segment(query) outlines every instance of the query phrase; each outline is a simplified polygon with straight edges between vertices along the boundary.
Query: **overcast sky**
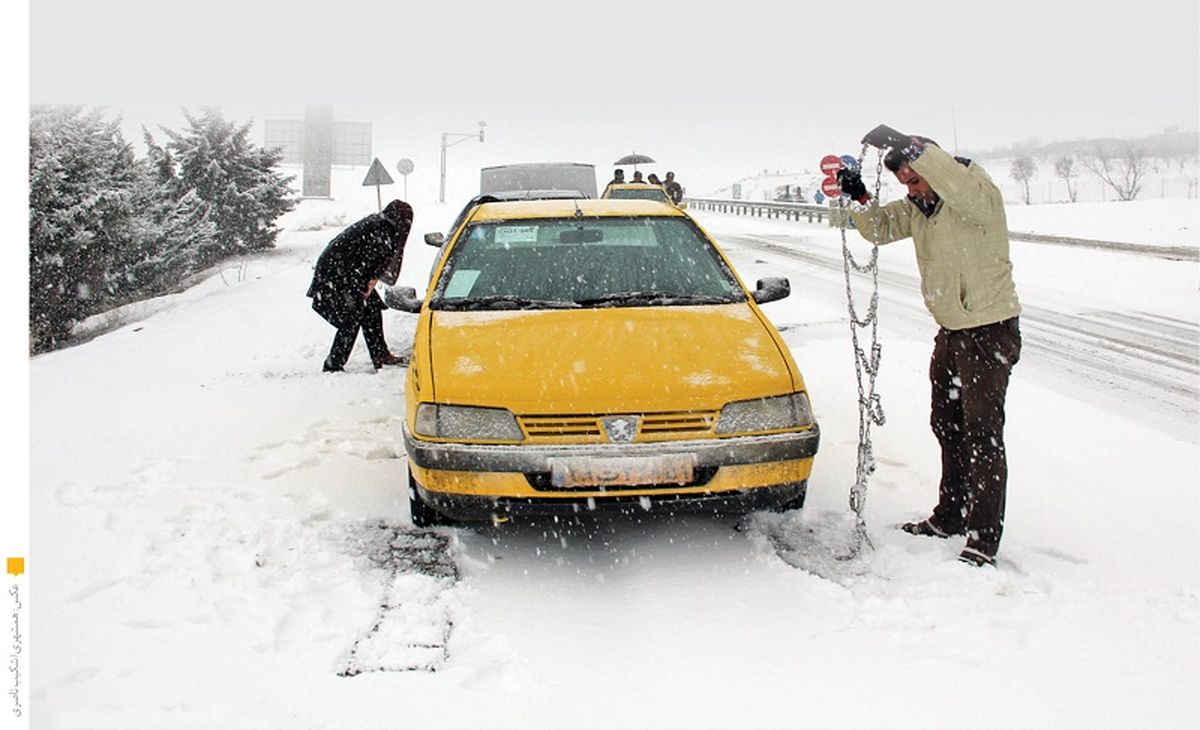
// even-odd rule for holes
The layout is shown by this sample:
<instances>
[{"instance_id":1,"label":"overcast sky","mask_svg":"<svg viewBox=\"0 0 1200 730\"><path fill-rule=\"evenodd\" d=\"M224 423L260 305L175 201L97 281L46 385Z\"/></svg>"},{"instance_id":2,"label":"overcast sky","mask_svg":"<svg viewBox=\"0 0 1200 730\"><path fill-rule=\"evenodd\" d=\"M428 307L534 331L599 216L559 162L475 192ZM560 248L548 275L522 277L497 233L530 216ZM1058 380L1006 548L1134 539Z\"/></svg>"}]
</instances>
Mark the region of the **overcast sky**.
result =
<instances>
[{"instance_id":1,"label":"overcast sky","mask_svg":"<svg viewBox=\"0 0 1200 730\"><path fill-rule=\"evenodd\" d=\"M935 138L945 146L975 151L1036 136L1042 140L1158 132L1168 126L1196 129L1200 72L1197 0L1154 0L1116 4L1011 0L1002 3L850 1L829 4L736 2L705 10L687 3L610 1L580 5L560 2L332 2L108 0L36 0L30 10L30 101L106 104L131 123L180 124L178 106L217 105L235 120L300 117L307 102L332 103L337 118L375 123L375 152L392 168L400 156L414 159L418 175L437 169L441 131L471 132L481 119L489 123L486 143L464 143L450 152L451 162L466 166L555 159L595 162L607 172L611 161L632 150L649 153L699 192L764 169L805 169L827 152L857 152L862 133L879 123Z\"/></svg>"}]
</instances>

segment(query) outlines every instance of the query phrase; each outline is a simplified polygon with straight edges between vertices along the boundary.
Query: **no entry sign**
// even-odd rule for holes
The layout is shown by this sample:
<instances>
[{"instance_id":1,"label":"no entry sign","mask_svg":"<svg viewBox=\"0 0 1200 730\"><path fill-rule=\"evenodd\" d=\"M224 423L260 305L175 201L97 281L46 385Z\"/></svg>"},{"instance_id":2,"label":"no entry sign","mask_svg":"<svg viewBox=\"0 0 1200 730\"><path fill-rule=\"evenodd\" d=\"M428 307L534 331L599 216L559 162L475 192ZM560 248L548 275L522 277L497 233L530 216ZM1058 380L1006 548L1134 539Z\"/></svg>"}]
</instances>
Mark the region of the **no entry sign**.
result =
<instances>
[{"instance_id":1,"label":"no entry sign","mask_svg":"<svg viewBox=\"0 0 1200 730\"><path fill-rule=\"evenodd\" d=\"M828 176L833 177L843 166L843 162L841 158L836 155L830 154L822 158L820 162L820 169Z\"/></svg>"},{"instance_id":2,"label":"no entry sign","mask_svg":"<svg viewBox=\"0 0 1200 730\"><path fill-rule=\"evenodd\" d=\"M841 190L837 181L834 177L830 176L822 180L821 189L824 194L831 198L835 198L841 195Z\"/></svg>"}]
</instances>

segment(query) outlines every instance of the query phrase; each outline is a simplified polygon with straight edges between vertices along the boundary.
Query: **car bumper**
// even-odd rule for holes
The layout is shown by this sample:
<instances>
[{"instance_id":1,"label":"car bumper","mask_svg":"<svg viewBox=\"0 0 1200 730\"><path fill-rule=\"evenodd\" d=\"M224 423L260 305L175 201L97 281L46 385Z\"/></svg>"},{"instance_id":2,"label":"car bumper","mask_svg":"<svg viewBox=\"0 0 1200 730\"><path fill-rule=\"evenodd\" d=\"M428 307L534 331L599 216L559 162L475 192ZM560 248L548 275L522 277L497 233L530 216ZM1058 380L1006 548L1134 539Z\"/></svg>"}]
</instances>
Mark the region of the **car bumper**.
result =
<instances>
[{"instance_id":1,"label":"car bumper","mask_svg":"<svg viewBox=\"0 0 1200 730\"><path fill-rule=\"evenodd\" d=\"M817 425L806 431L749 437L627 444L551 445L482 445L430 442L414 438L405 428L404 438L412 475L423 500L446 515L460 519L485 518L490 515L556 515L608 510L627 511L647 510L741 512L774 507L796 499L804 490L821 437ZM666 454L686 454L694 458L694 478L691 483L642 484L576 487L553 486L549 477L555 460L572 458L631 459L660 456Z\"/></svg>"},{"instance_id":2,"label":"car bumper","mask_svg":"<svg viewBox=\"0 0 1200 730\"><path fill-rule=\"evenodd\" d=\"M570 457L627 458L647 457L668 453L687 453L695 456L697 468L760 464L811 458L817 453L820 437L819 428L815 422L809 430L770 435L697 440L625 444L549 445L484 445L425 441L414 438L407 428L403 429L404 443L409 459L419 468L466 472L544 472L550 469L551 460Z\"/></svg>"},{"instance_id":3,"label":"car bumper","mask_svg":"<svg viewBox=\"0 0 1200 730\"><path fill-rule=\"evenodd\" d=\"M638 495L618 494L584 498L576 495L550 498L536 497L503 497L429 491L417 484L416 488L420 499L441 513L455 520L467 521L506 520L511 518L562 517L580 517L610 515L701 513L722 514L743 514L751 511L772 509L793 501L806 493L807 481L801 481L749 489L737 489L720 492L649 494Z\"/></svg>"}]
</instances>

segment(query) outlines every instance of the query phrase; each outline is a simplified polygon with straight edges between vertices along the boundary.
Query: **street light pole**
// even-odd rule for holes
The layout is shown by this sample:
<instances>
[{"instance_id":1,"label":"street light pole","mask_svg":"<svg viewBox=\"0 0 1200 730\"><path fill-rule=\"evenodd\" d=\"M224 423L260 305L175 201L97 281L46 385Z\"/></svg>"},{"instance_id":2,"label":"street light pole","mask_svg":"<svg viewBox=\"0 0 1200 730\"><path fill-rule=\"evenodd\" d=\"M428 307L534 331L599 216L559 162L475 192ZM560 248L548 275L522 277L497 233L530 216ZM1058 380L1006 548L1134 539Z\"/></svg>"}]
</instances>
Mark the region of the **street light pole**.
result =
<instances>
[{"instance_id":1,"label":"street light pole","mask_svg":"<svg viewBox=\"0 0 1200 730\"><path fill-rule=\"evenodd\" d=\"M486 122L480 120L478 133L455 133L443 132L441 144L441 166L439 203L445 203L446 162L446 151L447 147L452 146L476 137L476 135L481 143L484 141L484 129L486 126ZM456 138L453 142L448 141L451 138Z\"/></svg>"}]
</instances>

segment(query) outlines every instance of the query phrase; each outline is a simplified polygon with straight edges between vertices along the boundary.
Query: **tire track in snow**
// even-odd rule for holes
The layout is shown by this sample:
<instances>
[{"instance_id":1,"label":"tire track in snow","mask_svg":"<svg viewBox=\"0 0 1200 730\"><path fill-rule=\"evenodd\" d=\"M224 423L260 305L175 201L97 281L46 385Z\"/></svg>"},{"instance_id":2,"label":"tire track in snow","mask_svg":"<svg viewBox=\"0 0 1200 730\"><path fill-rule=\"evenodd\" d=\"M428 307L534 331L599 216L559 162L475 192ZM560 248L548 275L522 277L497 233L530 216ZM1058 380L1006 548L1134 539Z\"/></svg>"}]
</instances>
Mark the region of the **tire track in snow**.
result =
<instances>
[{"instance_id":1,"label":"tire track in snow","mask_svg":"<svg viewBox=\"0 0 1200 730\"><path fill-rule=\"evenodd\" d=\"M339 676L350 677L369 672L439 671L449 659L449 642L454 623L451 615L450 590L459 580L459 571L451 551L457 540L446 533L380 522L374 526L374 535L368 537L367 556L373 563L391 571L375 622L351 647Z\"/></svg>"}]
</instances>

